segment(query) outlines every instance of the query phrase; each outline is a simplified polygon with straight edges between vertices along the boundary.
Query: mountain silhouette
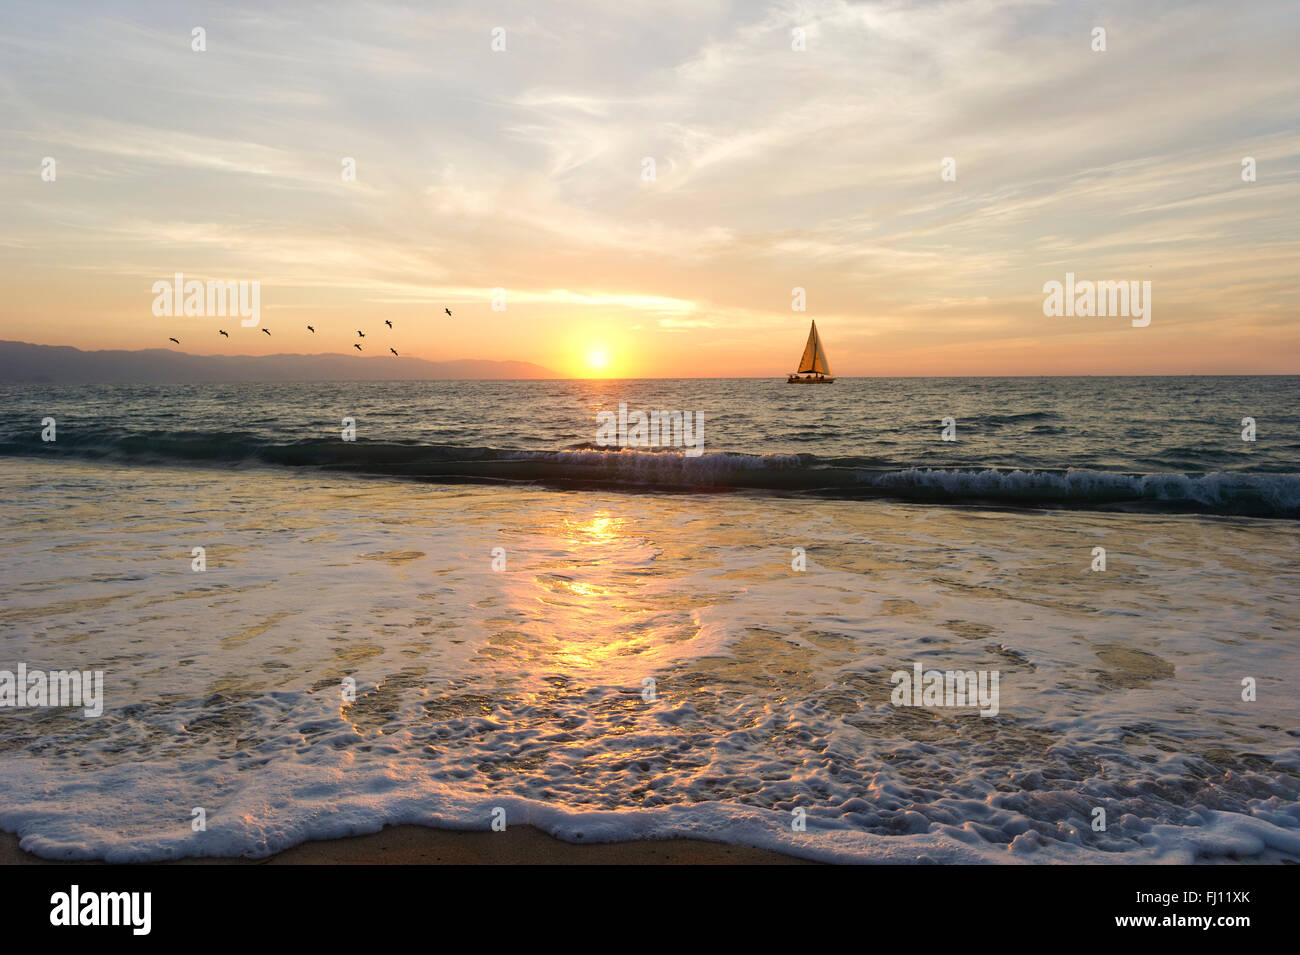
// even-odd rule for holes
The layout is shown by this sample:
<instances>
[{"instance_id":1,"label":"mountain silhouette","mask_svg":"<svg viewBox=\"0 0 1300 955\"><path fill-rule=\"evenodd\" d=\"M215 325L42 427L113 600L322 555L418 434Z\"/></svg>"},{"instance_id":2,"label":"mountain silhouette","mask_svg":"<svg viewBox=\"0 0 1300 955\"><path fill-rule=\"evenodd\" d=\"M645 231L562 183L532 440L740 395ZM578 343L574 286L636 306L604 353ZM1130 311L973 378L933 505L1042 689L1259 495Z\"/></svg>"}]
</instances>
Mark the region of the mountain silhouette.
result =
<instances>
[{"instance_id":1,"label":"mountain silhouette","mask_svg":"<svg viewBox=\"0 0 1300 955\"><path fill-rule=\"evenodd\" d=\"M313 381L546 379L564 377L549 369L529 362L468 359L435 362L411 357L364 357L353 354L283 354L260 356L193 355L166 349L86 351L66 346L51 346L0 340L0 381L64 384L93 383L153 383Z\"/></svg>"}]
</instances>

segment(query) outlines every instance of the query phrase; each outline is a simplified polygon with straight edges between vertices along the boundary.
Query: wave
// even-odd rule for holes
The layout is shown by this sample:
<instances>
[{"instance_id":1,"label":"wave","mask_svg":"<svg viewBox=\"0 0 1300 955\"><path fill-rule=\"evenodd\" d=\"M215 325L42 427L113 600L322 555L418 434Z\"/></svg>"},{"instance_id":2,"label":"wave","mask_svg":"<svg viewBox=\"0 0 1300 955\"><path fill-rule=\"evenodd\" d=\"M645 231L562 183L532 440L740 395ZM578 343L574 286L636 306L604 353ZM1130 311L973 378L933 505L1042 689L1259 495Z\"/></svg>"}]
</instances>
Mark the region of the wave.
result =
<instances>
[{"instance_id":1,"label":"wave","mask_svg":"<svg viewBox=\"0 0 1300 955\"><path fill-rule=\"evenodd\" d=\"M1044 421L1062 420L1062 416L1056 412L1044 411L1001 414L994 413L984 414L977 414L964 419L966 426L976 426L980 425L997 426Z\"/></svg>"},{"instance_id":2,"label":"wave","mask_svg":"<svg viewBox=\"0 0 1300 955\"><path fill-rule=\"evenodd\" d=\"M739 490L812 493L846 497L878 497L947 503L1134 509L1300 519L1300 474L1247 472L1178 473L1164 472L1143 474L1075 468L925 467L873 458L824 458L811 454L751 454L712 451L694 457L677 450L614 450L581 445L561 450L523 450L339 439L272 440L249 432L163 432L156 431L67 436L49 444L26 437L0 441L0 455L70 457L130 463L260 465L279 467L302 467L443 482L498 481L682 491Z\"/></svg>"}]
</instances>

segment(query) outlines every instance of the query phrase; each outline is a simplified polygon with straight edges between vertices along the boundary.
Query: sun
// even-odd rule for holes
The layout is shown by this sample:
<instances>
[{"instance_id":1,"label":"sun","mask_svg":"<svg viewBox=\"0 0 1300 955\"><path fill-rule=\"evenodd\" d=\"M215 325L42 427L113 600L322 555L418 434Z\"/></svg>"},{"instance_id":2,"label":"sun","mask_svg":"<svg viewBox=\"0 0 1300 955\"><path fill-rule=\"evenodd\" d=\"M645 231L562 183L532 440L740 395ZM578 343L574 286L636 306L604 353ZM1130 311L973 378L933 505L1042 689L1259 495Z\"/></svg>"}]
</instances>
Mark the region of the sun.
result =
<instances>
[{"instance_id":1,"label":"sun","mask_svg":"<svg viewBox=\"0 0 1300 955\"><path fill-rule=\"evenodd\" d=\"M624 363L637 352L630 346L618 329L608 327L608 323L593 323L589 326L578 324L568 329L565 339L560 345L564 352L564 360L556 367L564 367L571 378L597 380L625 377L627 370Z\"/></svg>"}]
</instances>

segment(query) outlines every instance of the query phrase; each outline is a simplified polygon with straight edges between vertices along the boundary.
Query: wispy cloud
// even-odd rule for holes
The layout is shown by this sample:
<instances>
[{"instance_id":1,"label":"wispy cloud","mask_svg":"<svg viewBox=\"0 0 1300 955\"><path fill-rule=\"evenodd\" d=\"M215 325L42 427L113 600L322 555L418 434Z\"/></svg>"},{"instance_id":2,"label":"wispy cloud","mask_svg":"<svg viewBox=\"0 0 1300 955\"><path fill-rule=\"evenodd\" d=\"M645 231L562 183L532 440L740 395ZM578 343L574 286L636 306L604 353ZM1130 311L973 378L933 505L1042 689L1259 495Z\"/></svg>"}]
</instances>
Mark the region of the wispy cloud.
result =
<instances>
[{"instance_id":1,"label":"wispy cloud","mask_svg":"<svg viewBox=\"0 0 1300 955\"><path fill-rule=\"evenodd\" d=\"M528 357L563 367L561 326L618 329L648 346L629 350L628 373L656 374L634 356L659 354L691 330L692 351L673 375L727 366L749 373L783 372L810 316L817 319L842 371L952 371L939 341L969 342L970 373L1005 370L996 356L1037 352L1045 370L1086 359L1113 368L1119 329L1048 321L1041 314L1041 283L1068 270L1112 279L1153 278L1160 313L1150 329L1123 335L1126 359L1163 372L1230 354L1233 371L1278 370L1300 353L1293 266L1300 251L1300 84L1293 63L1300 9L1287 2L1104 5L986 0L905 3L816 0L754 4L675 1L641 5L440 4L433 10L398 4L178 7L166 4L17 3L0 12L0 170L8 209L0 266L12 294L0 335L19 338L35 317L49 342L137 347L154 344L158 332L136 290L172 270L265 281L269 306L354 321L379 311L408 317L410 355ZM471 326L429 319L445 302L477 317ZM112 318L85 340L85 304ZM806 289L809 313L791 312L793 287ZM40 180L44 156L58 160L57 182ZM193 27L207 30L207 52L190 50ZM1089 48L1095 26L1107 29L1107 51ZM1255 158L1257 182L1241 181L1244 156ZM356 182L341 179L343 157L356 160ZM504 28L506 51L491 50L491 30ZM943 158L955 160L956 182L940 178ZM1181 328L1198 350L1169 347ZM506 289L506 310L491 310L497 288Z\"/></svg>"}]
</instances>

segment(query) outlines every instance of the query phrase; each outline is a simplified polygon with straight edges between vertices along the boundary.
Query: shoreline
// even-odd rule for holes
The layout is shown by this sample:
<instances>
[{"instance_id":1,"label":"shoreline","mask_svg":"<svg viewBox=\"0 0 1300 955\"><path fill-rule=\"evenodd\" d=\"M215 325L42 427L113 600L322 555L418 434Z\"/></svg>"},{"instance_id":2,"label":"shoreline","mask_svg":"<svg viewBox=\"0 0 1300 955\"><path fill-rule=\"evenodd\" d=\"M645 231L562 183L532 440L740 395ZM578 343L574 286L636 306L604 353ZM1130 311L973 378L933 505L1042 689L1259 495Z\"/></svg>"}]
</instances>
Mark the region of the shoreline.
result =
<instances>
[{"instance_id":1,"label":"shoreline","mask_svg":"<svg viewBox=\"0 0 1300 955\"><path fill-rule=\"evenodd\" d=\"M500 832L477 830L446 830L411 824L388 826L376 833L332 839L310 840L264 858L226 857L203 857L127 864L136 865L814 865L818 863L757 848L689 839L645 840L611 843L571 844L551 836L534 827L522 825ZM0 865L109 865L102 860L51 860L23 851L15 834L0 832Z\"/></svg>"}]
</instances>

